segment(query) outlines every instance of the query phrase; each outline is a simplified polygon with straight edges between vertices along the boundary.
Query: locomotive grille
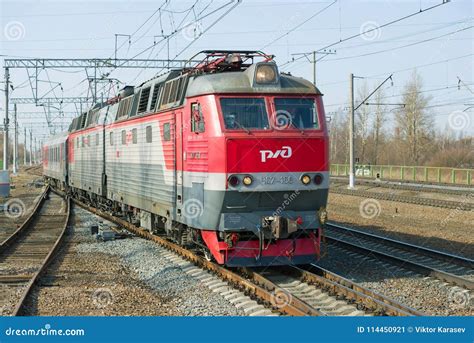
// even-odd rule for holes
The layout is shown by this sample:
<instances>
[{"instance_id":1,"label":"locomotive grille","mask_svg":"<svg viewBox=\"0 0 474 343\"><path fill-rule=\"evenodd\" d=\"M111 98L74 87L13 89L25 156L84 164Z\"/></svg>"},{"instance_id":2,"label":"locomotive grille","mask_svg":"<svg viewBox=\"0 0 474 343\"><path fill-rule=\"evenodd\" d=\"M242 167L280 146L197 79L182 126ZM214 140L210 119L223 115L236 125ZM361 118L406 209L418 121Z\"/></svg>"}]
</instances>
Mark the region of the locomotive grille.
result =
<instances>
[{"instance_id":1,"label":"locomotive grille","mask_svg":"<svg viewBox=\"0 0 474 343\"><path fill-rule=\"evenodd\" d=\"M148 102L150 93L150 87L147 87L141 91L140 102L139 101L138 113L142 113L146 111L147 109Z\"/></svg>"}]
</instances>

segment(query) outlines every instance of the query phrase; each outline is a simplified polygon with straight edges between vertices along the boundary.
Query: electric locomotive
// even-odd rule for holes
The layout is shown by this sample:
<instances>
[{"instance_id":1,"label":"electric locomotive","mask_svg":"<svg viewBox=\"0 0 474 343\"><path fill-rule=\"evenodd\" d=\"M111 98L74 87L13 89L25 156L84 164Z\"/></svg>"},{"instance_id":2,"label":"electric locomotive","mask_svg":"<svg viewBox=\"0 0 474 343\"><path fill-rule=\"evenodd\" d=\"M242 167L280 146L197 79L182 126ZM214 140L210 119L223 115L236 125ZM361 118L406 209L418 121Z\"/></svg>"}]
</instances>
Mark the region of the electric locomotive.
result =
<instances>
[{"instance_id":1,"label":"electric locomotive","mask_svg":"<svg viewBox=\"0 0 474 343\"><path fill-rule=\"evenodd\" d=\"M258 51L203 51L204 58L190 67L172 71L145 82L138 87L125 87L118 96L97 105L73 120L68 132L47 142L44 147L44 175L49 182L81 200L125 218L154 233L162 232L181 245L200 250L210 259L229 266L258 266L311 263L319 258L322 230L325 223L329 181L328 139L322 95L312 83L304 79L280 72L272 56Z\"/></svg>"}]
</instances>

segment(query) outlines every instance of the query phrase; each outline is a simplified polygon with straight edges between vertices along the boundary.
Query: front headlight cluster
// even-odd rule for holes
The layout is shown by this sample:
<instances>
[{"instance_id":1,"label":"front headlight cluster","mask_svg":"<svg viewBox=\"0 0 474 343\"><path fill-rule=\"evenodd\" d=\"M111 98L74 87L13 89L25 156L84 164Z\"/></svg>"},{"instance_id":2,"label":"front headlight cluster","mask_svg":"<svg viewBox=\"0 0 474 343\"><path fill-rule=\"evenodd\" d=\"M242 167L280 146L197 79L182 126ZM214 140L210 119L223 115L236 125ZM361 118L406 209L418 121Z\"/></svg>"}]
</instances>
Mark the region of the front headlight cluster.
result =
<instances>
[{"instance_id":1,"label":"front headlight cluster","mask_svg":"<svg viewBox=\"0 0 474 343\"><path fill-rule=\"evenodd\" d=\"M317 175L316 173L312 179L311 176L307 174L303 174L300 178L300 181L305 185L309 185L313 179L314 184L319 185L321 185L324 179L323 175L318 173Z\"/></svg>"},{"instance_id":2,"label":"front headlight cluster","mask_svg":"<svg viewBox=\"0 0 474 343\"><path fill-rule=\"evenodd\" d=\"M233 187L235 187L239 185L240 183L240 179L239 177L235 175L231 175L228 179L228 184ZM253 183L253 178L249 175L245 175L242 179L242 183L246 186L248 187L249 186Z\"/></svg>"}]
</instances>

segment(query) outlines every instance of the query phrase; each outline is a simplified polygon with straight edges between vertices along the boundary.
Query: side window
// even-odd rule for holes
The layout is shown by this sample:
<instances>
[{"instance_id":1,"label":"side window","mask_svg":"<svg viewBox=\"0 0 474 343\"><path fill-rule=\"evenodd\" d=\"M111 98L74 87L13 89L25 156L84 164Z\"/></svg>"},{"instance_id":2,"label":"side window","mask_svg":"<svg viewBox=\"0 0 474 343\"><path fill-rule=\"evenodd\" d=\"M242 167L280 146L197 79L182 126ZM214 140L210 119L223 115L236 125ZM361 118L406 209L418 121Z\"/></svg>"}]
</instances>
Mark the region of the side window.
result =
<instances>
[{"instance_id":1,"label":"side window","mask_svg":"<svg viewBox=\"0 0 474 343\"><path fill-rule=\"evenodd\" d=\"M95 140L96 145L99 145L99 133L96 133Z\"/></svg>"},{"instance_id":2,"label":"side window","mask_svg":"<svg viewBox=\"0 0 474 343\"><path fill-rule=\"evenodd\" d=\"M113 146L114 144L114 137L113 132L110 132L109 137L110 145Z\"/></svg>"},{"instance_id":3,"label":"side window","mask_svg":"<svg viewBox=\"0 0 474 343\"><path fill-rule=\"evenodd\" d=\"M80 146L79 137L77 137L76 142L76 147L79 148Z\"/></svg>"},{"instance_id":4,"label":"side window","mask_svg":"<svg viewBox=\"0 0 474 343\"><path fill-rule=\"evenodd\" d=\"M85 136L82 136L81 138L82 142L81 146L84 147L85 145Z\"/></svg>"},{"instance_id":5,"label":"side window","mask_svg":"<svg viewBox=\"0 0 474 343\"><path fill-rule=\"evenodd\" d=\"M204 119L201 107L202 106L198 103L192 103L191 106L191 131L193 132L197 132L197 133L206 131L205 130L205 126Z\"/></svg>"},{"instance_id":6,"label":"side window","mask_svg":"<svg viewBox=\"0 0 474 343\"><path fill-rule=\"evenodd\" d=\"M171 139L170 127L170 123L165 123L163 126L163 135L164 141L170 141Z\"/></svg>"},{"instance_id":7,"label":"side window","mask_svg":"<svg viewBox=\"0 0 474 343\"><path fill-rule=\"evenodd\" d=\"M132 142L133 144L137 144L137 128L133 128L135 129L132 129Z\"/></svg>"},{"instance_id":8,"label":"side window","mask_svg":"<svg viewBox=\"0 0 474 343\"><path fill-rule=\"evenodd\" d=\"M125 145L126 143L126 132L127 131L123 130L122 129L121 134L122 145Z\"/></svg>"},{"instance_id":9,"label":"side window","mask_svg":"<svg viewBox=\"0 0 474 343\"><path fill-rule=\"evenodd\" d=\"M146 143L151 143L152 141L152 126L147 126L146 129Z\"/></svg>"}]
</instances>

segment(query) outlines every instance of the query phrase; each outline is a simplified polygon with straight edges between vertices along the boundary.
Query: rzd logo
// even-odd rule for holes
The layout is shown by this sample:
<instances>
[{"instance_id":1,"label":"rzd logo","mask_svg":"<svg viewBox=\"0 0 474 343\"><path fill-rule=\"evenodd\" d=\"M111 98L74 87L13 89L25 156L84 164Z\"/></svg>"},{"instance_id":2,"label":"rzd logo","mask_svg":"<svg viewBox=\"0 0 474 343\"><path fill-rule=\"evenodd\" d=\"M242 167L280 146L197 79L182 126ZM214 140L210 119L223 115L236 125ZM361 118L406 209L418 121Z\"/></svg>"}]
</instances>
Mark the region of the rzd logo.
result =
<instances>
[{"instance_id":1,"label":"rzd logo","mask_svg":"<svg viewBox=\"0 0 474 343\"><path fill-rule=\"evenodd\" d=\"M292 151L291 147L287 146L283 146L282 148L277 150L274 152L270 150L260 150L261 156L261 161L266 163L267 159L275 159L279 157L283 158L287 158L291 157L292 153Z\"/></svg>"}]
</instances>

